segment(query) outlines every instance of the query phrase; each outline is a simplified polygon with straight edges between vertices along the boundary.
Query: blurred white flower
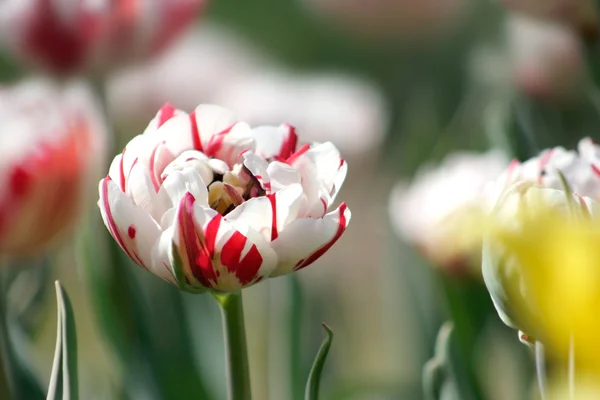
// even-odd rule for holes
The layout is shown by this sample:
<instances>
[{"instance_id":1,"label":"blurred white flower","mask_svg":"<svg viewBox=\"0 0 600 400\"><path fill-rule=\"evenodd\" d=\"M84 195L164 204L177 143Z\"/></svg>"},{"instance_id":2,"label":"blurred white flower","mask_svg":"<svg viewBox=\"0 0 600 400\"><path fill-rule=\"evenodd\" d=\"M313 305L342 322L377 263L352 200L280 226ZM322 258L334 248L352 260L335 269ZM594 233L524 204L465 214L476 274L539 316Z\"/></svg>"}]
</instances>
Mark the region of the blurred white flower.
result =
<instances>
[{"instance_id":1,"label":"blurred white flower","mask_svg":"<svg viewBox=\"0 0 600 400\"><path fill-rule=\"evenodd\" d=\"M518 88L529 95L534 97L555 99L564 97L572 93L584 76L585 66L581 45L576 35L568 27L552 22L533 19L526 16L514 14L507 21L507 39L513 78Z\"/></svg>"},{"instance_id":2,"label":"blurred white flower","mask_svg":"<svg viewBox=\"0 0 600 400\"><path fill-rule=\"evenodd\" d=\"M177 104L183 109L192 109L200 102L221 104L231 109L244 120L254 125L271 124L284 120L302 130L304 141L331 141L348 155L360 154L376 148L383 140L387 129L388 120L387 105L381 92L373 84L351 76L336 73L294 74L268 59L256 49L224 28L213 25L204 24L202 28L195 29L178 44L161 58L148 66L131 69L111 78L108 90L109 105L111 112L119 124L130 129L132 120L145 121L153 115L156 109L166 102Z\"/></svg>"},{"instance_id":3,"label":"blurred white flower","mask_svg":"<svg viewBox=\"0 0 600 400\"><path fill-rule=\"evenodd\" d=\"M365 153L377 147L383 141L388 122L387 106L383 97L376 87L369 83L356 78L340 74L311 74L293 76L283 72L269 71L250 79L227 87L220 93L219 102L234 110L243 118L253 124L262 124L284 119L305 133L304 141L331 141L348 155Z\"/></svg>"},{"instance_id":4,"label":"blurred white flower","mask_svg":"<svg viewBox=\"0 0 600 400\"><path fill-rule=\"evenodd\" d=\"M426 166L419 170L410 186L399 184L392 191L389 208L393 226L401 237L421 251L423 255L450 274L462 274L469 271L469 267L478 266L474 259L479 253L479 246L473 246L471 232L466 232L465 237L461 237L461 230L466 228L469 223L476 222L470 218L477 218L487 211L484 190L489 181L497 178L506 167L509 161L505 154L495 149L484 154L462 152L449 155L438 167Z\"/></svg>"},{"instance_id":5,"label":"blurred white flower","mask_svg":"<svg viewBox=\"0 0 600 400\"><path fill-rule=\"evenodd\" d=\"M463 13L469 2L465 0L372 0L368 1L362 0L301 0L304 6L311 11L332 19L336 21L348 29L357 33L378 36L412 36L416 35L425 36L438 34L447 30Z\"/></svg>"},{"instance_id":6,"label":"blurred white flower","mask_svg":"<svg viewBox=\"0 0 600 400\"><path fill-rule=\"evenodd\" d=\"M205 23L194 28L160 57L145 65L128 68L112 76L108 86L108 96L110 111L118 121L137 120L146 121L151 118L160 107L167 102L177 105L183 109L192 109L202 102L213 102L219 92L224 86L235 85L256 73L265 62L265 57L253 46L226 29L213 23Z\"/></svg>"}]
</instances>

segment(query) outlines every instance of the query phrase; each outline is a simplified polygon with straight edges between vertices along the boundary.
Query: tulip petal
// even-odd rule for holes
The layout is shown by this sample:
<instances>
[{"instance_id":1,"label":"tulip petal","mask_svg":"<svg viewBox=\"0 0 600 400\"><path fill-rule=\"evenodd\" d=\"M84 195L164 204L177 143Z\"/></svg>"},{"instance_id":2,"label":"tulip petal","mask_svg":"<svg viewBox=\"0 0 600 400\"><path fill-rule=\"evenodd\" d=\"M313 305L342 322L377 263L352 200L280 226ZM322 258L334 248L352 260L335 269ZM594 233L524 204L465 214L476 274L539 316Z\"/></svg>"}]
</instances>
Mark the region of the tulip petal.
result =
<instances>
[{"instance_id":1,"label":"tulip petal","mask_svg":"<svg viewBox=\"0 0 600 400\"><path fill-rule=\"evenodd\" d=\"M127 180L126 194L132 199L134 204L151 215L156 221L160 221L161 217L170 206L168 196L164 193L160 191L156 192L150 175L150 171L141 163L136 163L133 167Z\"/></svg>"},{"instance_id":2,"label":"tulip petal","mask_svg":"<svg viewBox=\"0 0 600 400\"><path fill-rule=\"evenodd\" d=\"M256 142L256 147L255 152L260 156L267 159L274 158L284 160L291 156L296 150L298 139L295 130L295 128L290 125L285 124L278 127L270 126L263 126L253 129L252 133Z\"/></svg>"},{"instance_id":3,"label":"tulip petal","mask_svg":"<svg viewBox=\"0 0 600 400\"><path fill-rule=\"evenodd\" d=\"M208 192L206 184L203 180L201 174L198 173L196 169L191 166L180 171L174 171L170 173L163 183L161 190L165 192L171 200L171 207L176 207L180 204L181 200L187 193L191 193L194 197L197 204L207 206L208 204Z\"/></svg>"},{"instance_id":4,"label":"tulip petal","mask_svg":"<svg viewBox=\"0 0 600 400\"><path fill-rule=\"evenodd\" d=\"M134 204L109 177L102 179L99 186L100 198L98 204L105 224L113 237L129 257L137 264L156 275L170 282L174 281L169 269L163 268L156 268L152 260L153 247L158 240L161 233L158 224L152 219L150 215Z\"/></svg>"},{"instance_id":5,"label":"tulip petal","mask_svg":"<svg viewBox=\"0 0 600 400\"><path fill-rule=\"evenodd\" d=\"M263 235L267 241L271 241L277 238L280 231L297 218L302 199L302 188L300 184L295 184L285 188L278 192L261 197L253 198L243 203L226 216L226 220L233 224L238 230L242 231L249 227Z\"/></svg>"},{"instance_id":6,"label":"tulip petal","mask_svg":"<svg viewBox=\"0 0 600 400\"><path fill-rule=\"evenodd\" d=\"M271 276L280 276L306 267L315 261L334 245L344 232L351 218L351 213L344 202L337 209L318 219L306 218L295 220L287 226L271 244L272 249L277 253L279 264Z\"/></svg>"},{"instance_id":7,"label":"tulip petal","mask_svg":"<svg viewBox=\"0 0 600 400\"><path fill-rule=\"evenodd\" d=\"M117 155L113 160L110 166L109 173L110 179L119 186L124 193L125 191L127 178L130 173L132 168L137 161L141 152L143 154L144 146L148 141L142 136L140 135L133 138L128 144L121 154Z\"/></svg>"},{"instance_id":8,"label":"tulip petal","mask_svg":"<svg viewBox=\"0 0 600 400\"><path fill-rule=\"evenodd\" d=\"M271 271L275 264L276 257L263 238L262 243L259 235L252 231L248 236L243 234L237 230L219 214L215 210L195 204L195 200L192 194L187 193L182 199L178 209L175 224L174 242L177 248L177 254L181 261L181 269L184 273L187 284L194 287L201 286L222 292L234 292L258 282Z\"/></svg>"},{"instance_id":9,"label":"tulip petal","mask_svg":"<svg viewBox=\"0 0 600 400\"><path fill-rule=\"evenodd\" d=\"M194 131L194 149L202 151L210 143L213 136L232 126L236 121L234 114L229 110L221 106L202 104L197 107L193 113L193 121L195 122Z\"/></svg>"}]
</instances>

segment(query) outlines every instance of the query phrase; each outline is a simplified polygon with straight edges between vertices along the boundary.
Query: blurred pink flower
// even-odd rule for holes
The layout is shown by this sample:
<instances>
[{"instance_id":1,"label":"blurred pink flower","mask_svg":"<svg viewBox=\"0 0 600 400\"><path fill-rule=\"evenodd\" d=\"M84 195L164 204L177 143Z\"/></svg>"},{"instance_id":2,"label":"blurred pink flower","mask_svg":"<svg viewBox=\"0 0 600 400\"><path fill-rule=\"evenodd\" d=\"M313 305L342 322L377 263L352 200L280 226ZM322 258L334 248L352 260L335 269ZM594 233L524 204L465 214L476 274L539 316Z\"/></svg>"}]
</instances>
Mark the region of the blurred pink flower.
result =
<instances>
[{"instance_id":1,"label":"blurred pink flower","mask_svg":"<svg viewBox=\"0 0 600 400\"><path fill-rule=\"evenodd\" d=\"M109 105L111 112L123 130L131 130L137 120L147 121L164 102L180 104L182 108L191 109L201 102L221 104L233 110L242 119L253 125L270 124L279 121L286 121L298 128L306 141L331 141L347 155L361 154L372 150L380 145L386 133L389 117L387 104L380 90L370 82L341 73L319 73L293 74L271 60L250 44L223 28L207 23L201 27L194 29L162 57L149 65L129 69L113 76L110 82L108 92Z\"/></svg>"},{"instance_id":2,"label":"blurred pink flower","mask_svg":"<svg viewBox=\"0 0 600 400\"><path fill-rule=\"evenodd\" d=\"M584 33L590 30L597 31L598 18L597 14L598 10L594 0L497 0L511 11L522 12L536 18L549 19L559 22L570 24L574 28Z\"/></svg>"},{"instance_id":3,"label":"blurred pink flower","mask_svg":"<svg viewBox=\"0 0 600 400\"><path fill-rule=\"evenodd\" d=\"M42 250L74 223L79 214L86 192L86 183L99 168L103 160L106 136L100 112L86 87L73 85L62 91L45 81L32 81L12 87L0 88L0 255L21 255Z\"/></svg>"},{"instance_id":4,"label":"blurred pink flower","mask_svg":"<svg viewBox=\"0 0 600 400\"><path fill-rule=\"evenodd\" d=\"M8 0L0 3L0 32L7 46L20 56L57 74L66 74L77 73L85 70L99 72L111 65L154 55L166 47L193 19L205 0Z\"/></svg>"},{"instance_id":5,"label":"blurred pink flower","mask_svg":"<svg viewBox=\"0 0 600 400\"><path fill-rule=\"evenodd\" d=\"M518 88L531 96L546 99L558 99L567 97L572 94L585 77L585 64L581 46L578 38L572 30L565 26L555 23L533 19L522 15L511 15L507 23L507 29L509 53L511 61L513 78Z\"/></svg>"},{"instance_id":6,"label":"blurred pink flower","mask_svg":"<svg viewBox=\"0 0 600 400\"><path fill-rule=\"evenodd\" d=\"M197 292L208 290L234 292L267 278L287 274L306 267L322 256L343 234L350 220L351 214L345 203L329 212L346 176L347 165L333 144L325 143L299 146L295 128L289 125L252 127L243 122L239 122L229 110L218 106L200 105L190 115L166 104L142 134L134 137L120 155L113 160L108 175L99 185L99 205L105 224L114 238L131 259L145 269L186 291Z\"/></svg>"}]
</instances>

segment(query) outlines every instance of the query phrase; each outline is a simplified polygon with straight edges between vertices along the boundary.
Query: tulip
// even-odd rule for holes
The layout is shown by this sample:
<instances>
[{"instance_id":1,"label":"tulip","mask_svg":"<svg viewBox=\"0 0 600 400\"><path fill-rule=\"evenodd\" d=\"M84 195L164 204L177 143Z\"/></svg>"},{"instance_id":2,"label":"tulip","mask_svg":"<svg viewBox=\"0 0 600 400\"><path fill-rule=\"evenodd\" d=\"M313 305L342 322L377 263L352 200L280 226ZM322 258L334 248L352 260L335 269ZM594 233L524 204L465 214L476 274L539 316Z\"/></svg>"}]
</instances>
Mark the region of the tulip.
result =
<instances>
[{"instance_id":1,"label":"tulip","mask_svg":"<svg viewBox=\"0 0 600 400\"><path fill-rule=\"evenodd\" d=\"M600 147L589 138L584 138L579 142L577 151L556 147L542 151L538 156L522 162L514 160L502 175L486 188L487 201L494 208L490 219L503 228L510 227L518 232L521 227L549 209L553 213L558 210L561 216L579 212L588 218L597 217L597 203L600 199ZM528 336L535 337L536 333L531 331L531 320L535 319L536 312L528 312L529 316L523 321L515 321L514 312L516 300L507 295L509 287L518 287L527 290L524 286L518 283L522 280L521 268L507 250L494 245L493 239L484 240L483 263L483 277L501 317L507 325L520 329ZM525 302L526 294L519 294L520 303Z\"/></svg>"},{"instance_id":2,"label":"tulip","mask_svg":"<svg viewBox=\"0 0 600 400\"><path fill-rule=\"evenodd\" d=\"M500 3L510 10L524 13L536 18L553 20L565 24L569 25L583 33L596 31L598 22L597 11L597 6L593 0L499 0Z\"/></svg>"},{"instance_id":3,"label":"tulip","mask_svg":"<svg viewBox=\"0 0 600 400\"><path fill-rule=\"evenodd\" d=\"M86 183L98 168L103 156L105 133L95 101L84 86L72 85L63 91L44 81L31 81L20 85L0 89L0 183L0 254L12 256L26 255L43 250L71 227L78 217L86 191Z\"/></svg>"},{"instance_id":4,"label":"tulip","mask_svg":"<svg viewBox=\"0 0 600 400\"><path fill-rule=\"evenodd\" d=\"M530 271L531 264L541 263L549 253L538 254L536 241L540 235L529 235L528 229L542 227L546 217L548 221L591 220L598 217L598 204L590 198L558 189L539 187L532 183L521 182L512 186L503 193L495 207L491 217L492 231L484 239L482 266L484 280L499 315L505 324L521 331L532 341L540 338L544 334L539 327L544 325L548 316L540 311L531 294L532 290L527 278L535 271ZM539 265L537 273L544 270L545 265ZM530 253L522 253L528 245Z\"/></svg>"},{"instance_id":5,"label":"tulip","mask_svg":"<svg viewBox=\"0 0 600 400\"><path fill-rule=\"evenodd\" d=\"M9 0L0 4L0 32L8 47L28 61L38 64L54 73L63 75L87 71L99 72L114 64L149 57L159 52L174 40L183 29L193 21L196 12L202 4L202 0L143 0L139 1L119 0L97 2L73 0L62 1L56 0Z\"/></svg>"},{"instance_id":6,"label":"tulip","mask_svg":"<svg viewBox=\"0 0 600 400\"><path fill-rule=\"evenodd\" d=\"M540 155L523 162L513 161L502 175L488 187L489 202L495 204L491 219L505 231L509 228L511 235L516 235L532 221L536 221L544 214L559 214L564 220L564 216L583 215L585 219L596 220L598 215L598 202L600 198L600 147L589 138L584 138L579 142L577 151L556 147L542 151ZM536 338L542 318L537 311L526 309L522 304L531 305L527 300L530 290L524 282L523 268L506 246L498 246L493 237L484 240L483 263L483 275L488 289L502 319L506 324L523 331L526 336ZM520 308L520 319L515 310Z\"/></svg>"},{"instance_id":7,"label":"tulip","mask_svg":"<svg viewBox=\"0 0 600 400\"><path fill-rule=\"evenodd\" d=\"M589 197L596 201L600 201L600 147L590 138L584 138L579 141L577 150L567 150L560 146L544 150L537 156L523 162L514 159L503 174L492 184L487 187L490 202L495 203L502 192L514 184L520 182L529 182L541 187L561 190L565 189L562 179L564 179L571 190L579 195Z\"/></svg>"},{"instance_id":8,"label":"tulip","mask_svg":"<svg viewBox=\"0 0 600 400\"><path fill-rule=\"evenodd\" d=\"M428 259L447 273L453 275L463 275L475 271L471 267L479 264L474 260L479 258L480 239L473 239L470 234L465 235L465 226L473 223L487 211L485 207L485 189L488 182L498 176L508 163L508 158L502 153L495 150L482 154L460 153L450 155L437 167L427 166L418 171L411 185L398 184L392 192L390 203L390 212L393 226L397 232L405 241L414 246Z\"/></svg>"},{"instance_id":9,"label":"tulip","mask_svg":"<svg viewBox=\"0 0 600 400\"><path fill-rule=\"evenodd\" d=\"M219 106L201 105L189 114L166 105L158 113L143 133L133 138L111 164L108 176L101 181L99 187L99 206L106 226L119 245L135 263L185 291L198 292L209 290L220 293L235 293L266 278L285 274L305 268L324 254L343 234L350 220L350 211L344 203L328 213L345 178L347 166L336 148L330 143L299 145L295 129L290 125L251 127L246 123L238 122L230 111Z\"/></svg>"},{"instance_id":10,"label":"tulip","mask_svg":"<svg viewBox=\"0 0 600 400\"><path fill-rule=\"evenodd\" d=\"M514 83L518 89L530 96L542 99L558 100L567 98L577 92L583 83L585 76L586 69L583 49L579 39L574 31L568 27L552 21L537 20L523 15L513 14L507 19L507 34L508 54L510 61L510 70Z\"/></svg>"}]
</instances>

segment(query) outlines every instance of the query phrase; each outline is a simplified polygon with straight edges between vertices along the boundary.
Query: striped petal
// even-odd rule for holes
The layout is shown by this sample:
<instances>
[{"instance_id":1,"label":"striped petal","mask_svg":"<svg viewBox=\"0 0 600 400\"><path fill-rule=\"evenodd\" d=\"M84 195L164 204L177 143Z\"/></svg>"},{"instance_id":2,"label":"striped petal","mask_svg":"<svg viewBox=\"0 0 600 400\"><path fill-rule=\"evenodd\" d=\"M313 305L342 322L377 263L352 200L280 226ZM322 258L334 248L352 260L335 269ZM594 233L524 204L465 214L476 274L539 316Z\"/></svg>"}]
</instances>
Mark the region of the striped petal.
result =
<instances>
[{"instance_id":1,"label":"striped petal","mask_svg":"<svg viewBox=\"0 0 600 400\"><path fill-rule=\"evenodd\" d=\"M288 159L288 163L294 167L300 174L302 178L302 183L307 199L304 211L308 217L319 218L325 215L328 209L331 205L345 178L347 168L345 161L341 158L338 150L332 143L328 142L314 146L304 151L300 150Z\"/></svg>"},{"instance_id":2,"label":"striped petal","mask_svg":"<svg viewBox=\"0 0 600 400\"><path fill-rule=\"evenodd\" d=\"M177 249L177 256L181 260L180 271L177 275L182 276L187 286L196 287L203 287L222 292L234 292L258 282L270 273L276 262L276 257L265 240L252 230L245 235L239 231L214 210L196 204L193 195L187 193L182 199L178 209L174 227L174 242Z\"/></svg>"},{"instance_id":3,"label":"striped petal","mask_svg":"<svg viewBox=\"0 0 600 400\"><path fill-rule=\"evenodd\" d=\"M239 231L244 231L249 228L262 234L266 240L271 241L277 238L280 232L288 225L297 218L302 199L302 188L300 184L296 184L287 187L280 191L264 196L251 199L243 203L226 216L226 220L233 224Z\"/></svg>"},{"instance_id":4,"label":"striped petal","mask_svg":"<svg viewBox=\"0 0 600 400\"><path fill-rule=\"evenodd\" d=\"M277 253L279 263L277 267L271 276L280 276L306 267L314 262L332 247L343 234L351 219L351 213L344 202L337 209L318 219L304 218L296 220L287 226L271 244L272 249Z\"/></svg>"},{"instance_id":5,"label":"striped petal","mask_svg":"<svg viewBox=\"0 0 600 400\"><path fill-rule=\"evenodd\" d=\"M278 127L270 126L262 126L253 129L253 135L256 141L256 147L255 152L260 156L268 159L273 158L281 160L284 160L291 156L296 150L298 139L295 128L288 124L284 124Z\"/></svg>"},{"instance_id":6,"label":"striped petal","mask_svg":"<svg viewBox=\"0 0 600 400\"><path fill-rule=\"evenodd\" d=\"M168 268L157 268L152 260L153 248L160 236L161 232L157 223L152 219L150 215L135 205L108 176L101 181L99 187L100 199L98 204L105 224L113 237L128 256L137 264L156 275L170 282L175 282Z\"/></svg>"}]
</instances>

